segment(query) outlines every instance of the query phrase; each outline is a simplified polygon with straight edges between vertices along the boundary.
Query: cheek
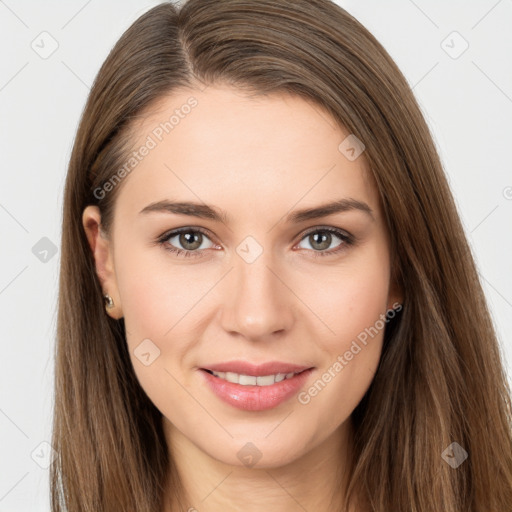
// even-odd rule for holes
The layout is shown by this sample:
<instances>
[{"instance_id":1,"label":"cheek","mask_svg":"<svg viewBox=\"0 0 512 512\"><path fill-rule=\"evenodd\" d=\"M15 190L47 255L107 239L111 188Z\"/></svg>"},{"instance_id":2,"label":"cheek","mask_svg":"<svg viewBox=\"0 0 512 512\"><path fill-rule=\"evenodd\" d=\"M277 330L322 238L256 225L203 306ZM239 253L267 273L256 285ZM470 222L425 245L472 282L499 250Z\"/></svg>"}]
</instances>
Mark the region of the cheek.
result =
<instances>
[{"instance_id":1,"label":"cheek","mask_svg":"<svg viewBox=\"0 0 512 512\"><path fill-rule=\"evenodd\" d=\"M197 283L192 284L190 280L193 276L193 272L185 272L183 267L173 265L166 257L164 249L156 248L133 250L129 256L120 256L115 263L117 282L120 295L122 299L122 305L127 335L132 337L131 343L135 343L139 337L160 340L171 335L175 325L182 322L186 314L197 300L203 286Z\"/></svg>"},{"instance_id":2,"label":"cheek","mask_svg":"<svg viewBox=\"0 0 512 512\"><path fill-rule=\"evenodd\" d=\"M198 270L171 263L161 248L132 250L129 256L119 255L115 263L117 283L122 303L127 345L133 367L140 384L158 408L187 401L187 396L173 377L185 385L189 384L190 374L183 370L192 366L190 359L194 352L194 345L200 337L196 324L197 316L203 313L201 298L205 296L215 283L216 276L208 275L200 276Z\"/></svg>"},{"instance_id":3,"label":"cheek","mask_svg":"<svg viewBox=\"0 0 512 512\"><path fill-rule=\"evenodd\" d=\"M330 327L331 336L322 337L328 345L324 346L332 355L334 351L348 350L353 339L364 339L364 333L380 320L380 316L386 312L389 288L389 263L387 255L380 250L380 246L376 244L368 247L349 262L340 266L338 271L333 275L329 276L329 286L324 286L325 294L315 293L317 310L324 312L325 323Z\"/></svg>"},{"instance_id":4,"label":"cheek","mask_svg":"<svg viewBox=\"0 0 512 512\"><path fill-rule=\"evenodd\" d=\"M188 339L185 333L187 326L187 313L197 300L195 287L188 285L184 274L177 269L171 272L169 267L159 262L147 261L142 253L138 255L134 250L130 256L116 261L116 274L119 293L121 297L126 335L127 346L137 380L150 399L160 411L170 411L179 410L181 414L192 405L189 396L178 383L186 381L180 370L189 348Z\"/></svg>"},{"instance_id":5,"label":"cheek","mask_svg":"<svg viewBox=\"0 0 512 512\"><path fill-rule=\"evenodd\" d=\"M386 258L377 252L368 252L369 258L361 258L360 263L338 273L335 280L338 285L329 287L329 293L316 296L316 307L324 312L324 320L331 330L317 339L318 346L324 354L323 364L316 379L300 398L300 402L312 413L314 409L328 428L334 428L348 417L363 397L372 381L379 363L386 323L385 316L389 283L389 268Z\"/></svg>"},{"instance_id":6,"label":"cheek","mask_svg":"<svg viewBox=\"0 0 512 512\"><path fill-rule=\"evenodd\" d=\"M386 311L387 283L383 283L380 287L375 280L364 282L360 281L353 282L347 282L343 294L337 300L337 311L332 310L329 323L335 334L323 337L323 349L328 355L328 368L336 362L341 362L343 368L337 367L337 373L343 374L343 379L351 381L344 384L352 388L368 385L377 367L381 352L385 323L382 319Z\"/></svg>"}]
</instances>

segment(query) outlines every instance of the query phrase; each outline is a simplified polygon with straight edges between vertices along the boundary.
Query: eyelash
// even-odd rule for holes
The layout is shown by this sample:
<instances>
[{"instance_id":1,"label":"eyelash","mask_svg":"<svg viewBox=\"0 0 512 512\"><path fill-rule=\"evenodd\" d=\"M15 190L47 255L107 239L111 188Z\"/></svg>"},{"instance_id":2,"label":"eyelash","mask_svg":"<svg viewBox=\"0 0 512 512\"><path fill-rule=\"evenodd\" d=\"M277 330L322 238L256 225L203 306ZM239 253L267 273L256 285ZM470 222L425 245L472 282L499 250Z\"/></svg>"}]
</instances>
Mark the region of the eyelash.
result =
<instances>
[{"instance_id":1,"label":"eyelash","mask_svg":"<svg viewBox=\"0 0 512 512\"><path fill-rule=\"evenodd\" d=\"M204 250L188 250L176 248L168 244L168 240L173 237L182 233L201 233L209 238L207 231L201 228L184 227L171 231L165 233L157 239L157 243L164 247L164 249L174 254L179 257L201 257ZM315 257L333 256L342 252L355 243L355 237L340 230L340 229L329 227L316 227L306 232L299 241L299 243L311 234L319 232L326 232L333 233L343 241L336 249L329 251L313 251Z\"/></svg>"}]
</instances>

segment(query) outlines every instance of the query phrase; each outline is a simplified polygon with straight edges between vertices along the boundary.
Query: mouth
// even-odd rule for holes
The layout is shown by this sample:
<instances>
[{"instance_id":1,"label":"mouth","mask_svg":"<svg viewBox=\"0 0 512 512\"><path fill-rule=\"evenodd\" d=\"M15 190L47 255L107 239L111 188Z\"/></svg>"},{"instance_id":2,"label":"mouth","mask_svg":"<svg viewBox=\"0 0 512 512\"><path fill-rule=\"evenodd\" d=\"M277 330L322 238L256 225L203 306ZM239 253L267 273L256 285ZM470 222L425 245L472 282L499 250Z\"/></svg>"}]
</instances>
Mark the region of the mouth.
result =
<instances>
[{"instance_id":1,"label":"mouth","mask_svg":"<svg viewBox=\"0 0 512 512\"><path fill-rule=\"evenodd\" d=\"M222 380L235 384L239 384L243 386L259 386L264 387L273 385L287 379L291 379L295 376L309 370L310 368L295 372L270 374L268 375L257 375L259 376L245 374L241 374L233 372L218 372L203 368L202 370Z\"/></svg>"},{"instance_id":2,"label":"mouth","mask_svg":"<svg viewBox=\"0 0 512 512\"><path fill-rule=\"evenodd\" d=\"M252 372L259 374L255 376L249 372L245 373L239 373L228 371L215 370L208 368L199 368L199 373L204 377L204 382L214 395L230 406L247 411L263 411L275 408L288 401L306 386L315 370L315 367L295 367L295 371L270 373L265 367L261 366ZM290 370L289 364L286 369Z\"/></svg>"}]
</instances>

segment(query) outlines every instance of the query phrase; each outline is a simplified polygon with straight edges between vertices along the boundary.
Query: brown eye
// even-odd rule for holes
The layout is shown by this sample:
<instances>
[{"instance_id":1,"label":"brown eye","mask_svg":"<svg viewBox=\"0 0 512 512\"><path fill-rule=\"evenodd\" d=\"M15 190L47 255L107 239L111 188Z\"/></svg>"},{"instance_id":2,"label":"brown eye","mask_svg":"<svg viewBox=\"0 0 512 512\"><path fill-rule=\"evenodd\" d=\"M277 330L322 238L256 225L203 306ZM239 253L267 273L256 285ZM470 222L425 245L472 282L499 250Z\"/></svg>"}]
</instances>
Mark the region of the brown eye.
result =
<instances>
[{"instance_id":1,"label":"brown eye","mask_svg":"<svg viewBox=\"0 0 512 512\"><path fill-rule=\"evenodd\" d=\"M177 235L179 242L183 248L189 250L193 250L198 249L201 245L202 240L203 236L202 233L190 231L188 232L184 232Z\"/></svg>"},{"instance_id":2,"label":"brown eye","mask_svg":"<svg viewBox=\"0 0 512 512\"><path fill-rule=\"evenodd\" d=\"M304 241L308 242L315 256L333 255L343 250L353 243L353 237L338 229L330 228L318 228L313 231L307 232L300 242ZM332 247L332 243L336 243L337 238L340 242L336 245L335 245L333 250L326 250ZM309 247L301 247L307 249Z\"/></svg>"},{"instance_id":3,"label":"brown eye","mask_svg":"<svg viewBox=\"0 0 512 512\"><path fill-rule=\"evenodd\" d=\"M208 236L202 230L189 228L183 228L185 229L176 230L169 232L161 236L158 241L167 250L181 256L201 256L204 250L213 247L214 245L211 241L209 246L203 246L204 240L209 240Z\"/></svg>"},{"instance_id":4,"label":"brown eye","mask_svg":"<svg viewBox=\"0 0 512 512\"><path fill-rule=\"evenodd\" d=\"M312 246L316 250L324 250L328 249L331 244L333 237L331 233L327 232L318 232L309 235L308 240Z\"/></svg>"}]
</instances>

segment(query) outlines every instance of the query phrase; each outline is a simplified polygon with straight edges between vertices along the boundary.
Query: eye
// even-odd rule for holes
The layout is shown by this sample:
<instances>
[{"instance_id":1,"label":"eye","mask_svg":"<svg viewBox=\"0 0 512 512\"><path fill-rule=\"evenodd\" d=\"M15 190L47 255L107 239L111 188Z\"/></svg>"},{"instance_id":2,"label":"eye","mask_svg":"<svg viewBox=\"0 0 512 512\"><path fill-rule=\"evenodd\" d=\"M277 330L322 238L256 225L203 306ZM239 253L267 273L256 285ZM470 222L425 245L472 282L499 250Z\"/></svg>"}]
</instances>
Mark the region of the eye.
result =
<instances>
[{"instance_id":1,"label":"eye","mask_svg":"<svg viewBox=\"0 0 512 512\"><path fill-rule=\"evenodd\" d=\"M206 231L200 228L185 227L165 233L156 241L167 250L181 257L199 257L203 255L203 251L210 248L217 247L208 237ZM304 235L300 242L306 241L311 244L314 257L319 256L327 256L337 254L354 244L355 240L353 236L339 229L330 227L317 227ZM341 241L334 250L326 251L337 238ZM204 247L205 240L210 240L211 245Z\"/></svg>"},{"instance_id":2,"label":"eye","mask_svg":"<svg viewBox=\"0 0 512 512\"><path fill-rule=\"evenodd\" d=\"M186 227L165 233L158 239L158 243L162 245L167 250L179 256L191 257L201 256L203 250L214 247L214 244L205 247L202 243L206 240L209 240L204 230L197 228Z\"/></svg>"},{"instance_id":3,"label":"eye","mask_svg":"<svg viewBox=\"0 0 512 512\"><path fill-rule=\"evenodd\" d=\"M336 228L324 227L318 228L318 227L313 230L309 231L300 241L307 241L312 247L314 257L315 256L325 256L337 254L346 249L354 243L354 237L351 235L343 231ZM341 241L334 250L326 251L331 245L337 237Z\"/></svg>"}]
</instances>

